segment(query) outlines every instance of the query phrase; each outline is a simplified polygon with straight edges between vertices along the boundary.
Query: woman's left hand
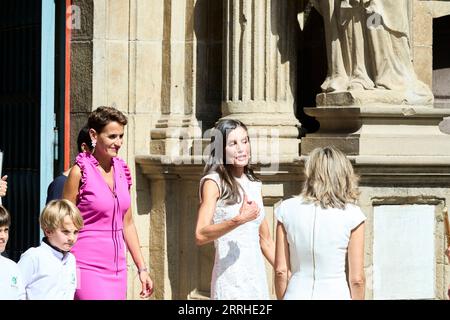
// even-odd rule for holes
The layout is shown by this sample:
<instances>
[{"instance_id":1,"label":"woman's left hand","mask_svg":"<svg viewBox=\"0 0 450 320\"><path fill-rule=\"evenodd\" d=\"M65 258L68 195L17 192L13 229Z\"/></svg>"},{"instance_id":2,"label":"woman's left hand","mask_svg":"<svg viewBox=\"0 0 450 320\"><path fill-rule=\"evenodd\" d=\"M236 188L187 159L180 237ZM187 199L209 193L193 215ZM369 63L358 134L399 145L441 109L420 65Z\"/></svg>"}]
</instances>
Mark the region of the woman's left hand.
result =
<instances>
[{"instance_id":1,"label":"woman's left hand","mask_svg":"<svg viewBox=\"0 0 450 320\"><path fill-rule=\"evenodd\" d=\"M146 298L150 297L153 292L153 282L149 275L147 271L141 271L139 274L139 278L141 282L142 286L142 290L140 293L140 297L142 298Z\"/></svg>"}]
</instances>

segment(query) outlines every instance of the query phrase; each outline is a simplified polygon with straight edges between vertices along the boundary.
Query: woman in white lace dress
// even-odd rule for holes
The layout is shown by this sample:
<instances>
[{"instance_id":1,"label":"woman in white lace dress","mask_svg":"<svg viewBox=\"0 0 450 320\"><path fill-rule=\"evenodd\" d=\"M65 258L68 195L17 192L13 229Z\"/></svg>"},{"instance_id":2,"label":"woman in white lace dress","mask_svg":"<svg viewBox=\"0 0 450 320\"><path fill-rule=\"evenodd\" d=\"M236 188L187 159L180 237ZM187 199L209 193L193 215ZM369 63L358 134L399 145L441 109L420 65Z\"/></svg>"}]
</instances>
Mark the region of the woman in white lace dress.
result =
<instances>
[{"instance_id":1,"label":"woman in white lace dress","mask_svg":"<svg viewBox=\"0 0 450 320\"><path fill-rule=\"evenodd\" d=\"M276 256L275 261L276 277L275 282L277 297L285 299L330 299L334 300L347 299L364 299L365 284L364 275L364 222L366 218L359 207L354 204L358 198L357 179L350 162L343 153L332 147L314 148L305 164L305 185L301 196L284 201L276 210L278 222L276 234ZM348 256L348 282L346 276L346 256Z\"/></svg>"},{"instance_id":2,"label":"woman in white lace dress","mask_svg":"<svg viewBox=\"0 0 450 320\"><path fill-rule=\"evenodd\" d=\"M249 165L250 153L250 142L245 125L240 121L228 119L219 121L213 131L210 157L204 171L199 188L200 204L195 235L197 245L202 245L214 241L215 249L215 259L211 283L211 298L220 300L227 299L253 299L258 300L270 298L268 289L263 254L273 267L275 248L265 216L261 190L261 182L257 179Z\"/></svg>"}]
</instances>

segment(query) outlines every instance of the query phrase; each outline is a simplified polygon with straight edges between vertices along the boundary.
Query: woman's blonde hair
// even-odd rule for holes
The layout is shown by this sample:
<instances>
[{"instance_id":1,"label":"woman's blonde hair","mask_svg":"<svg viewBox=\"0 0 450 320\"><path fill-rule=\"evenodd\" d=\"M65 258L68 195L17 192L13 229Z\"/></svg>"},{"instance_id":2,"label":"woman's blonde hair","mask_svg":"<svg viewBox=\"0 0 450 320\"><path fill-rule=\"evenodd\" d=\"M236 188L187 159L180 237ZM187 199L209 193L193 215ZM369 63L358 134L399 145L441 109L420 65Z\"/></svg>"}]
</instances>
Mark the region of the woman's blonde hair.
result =
<instances>
[{"instance_id":1,"label":"woman's blonde hair","mask_svg":"<svg viewBox=\"0 0 450 320\"><path fill-rule=\"evenodd\" d=\"M359 177L355 174L351 163L341 151L333 147L329 146L322 148L316 148L310 153L305 165L305 181L302 195L305 199L313 202L319 205L323 208L337 208L344 209L347 203L355 203L359 197L358 184Z\"/></svg>"},{"instance_id":2,"label":"woman's blonde hair","mask_svg":"<svg viewBox=\"0 0 450 320\"><path fill-rule=\"evenodd\" d=\"M49 202L42 212L40 216L40 225L43 231L54 231L58 228L62 227L65 217L69 216L77 229L80 230L84 225L83 219L78 208L69 200L62 199L60 200L53 200Z\"/></svg>"}]
</instances>

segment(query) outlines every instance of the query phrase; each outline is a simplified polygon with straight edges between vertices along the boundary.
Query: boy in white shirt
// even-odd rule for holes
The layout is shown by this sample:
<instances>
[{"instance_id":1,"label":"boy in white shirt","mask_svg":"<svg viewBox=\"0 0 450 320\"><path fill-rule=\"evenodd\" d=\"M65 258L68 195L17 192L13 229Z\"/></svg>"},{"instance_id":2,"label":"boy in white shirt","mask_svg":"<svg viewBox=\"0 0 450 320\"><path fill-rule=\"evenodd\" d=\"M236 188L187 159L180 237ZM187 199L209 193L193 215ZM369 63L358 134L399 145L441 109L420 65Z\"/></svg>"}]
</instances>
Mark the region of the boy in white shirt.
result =
<instances>
[{"instance_id":1,"label":"boy in white shirt","mask_svg":"<svg viewBox=\"0 0 450 320\"><path fill-rule=\"evenodd\" d=\"M22 282L22 278L17 264L11 260L1 256L5 249L9 238L9 229L11 221L10 214L4 207L0 205L0 300L21 300L25 299L25 290Z\"/></svg>"},{"instance_id":2,"label":"boy in white shirt","mask_svg":"<svg viewBox=\"0 0 450 320\"><path fill-rule=\"evenodd\" d=\"M18 264L23 276L26 293L26 298L29 300L41 299L50 300L73 300L77 284L76 262L74 255L69 252L77 240L79 230L83 227L83 220L78 209L72 202L65 200L52 200L44 209L40 217L40 224L45 236L40 246L35 248L30 248L22 255Z\"/></svg>"}]
</instances>

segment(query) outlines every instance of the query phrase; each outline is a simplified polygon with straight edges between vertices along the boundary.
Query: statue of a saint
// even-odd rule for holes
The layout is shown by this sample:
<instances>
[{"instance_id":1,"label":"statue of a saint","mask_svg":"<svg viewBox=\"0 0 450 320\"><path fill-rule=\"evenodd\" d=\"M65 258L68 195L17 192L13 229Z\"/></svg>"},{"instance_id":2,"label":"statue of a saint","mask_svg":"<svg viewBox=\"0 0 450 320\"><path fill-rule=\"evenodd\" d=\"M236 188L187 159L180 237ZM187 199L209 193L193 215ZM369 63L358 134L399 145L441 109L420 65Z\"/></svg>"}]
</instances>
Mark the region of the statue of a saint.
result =
<instances>
[{"instance_id":1,"label":"statue of a saint","mask_svg":"<svg viewBox=\"0 0 450 320\"><path fill-rule=\"evenodd\" d=\"M321 87L324 93L360 90L391 90L398 91L402 100L412 104L430 103L433 99L431 91L427 85L417 79L411 59L411 47L409 32L408 5L406 0L311 0L313 5L319 12L323 16L327 51L328 71L327 77Z\"/></svg>"}]
</instances>

